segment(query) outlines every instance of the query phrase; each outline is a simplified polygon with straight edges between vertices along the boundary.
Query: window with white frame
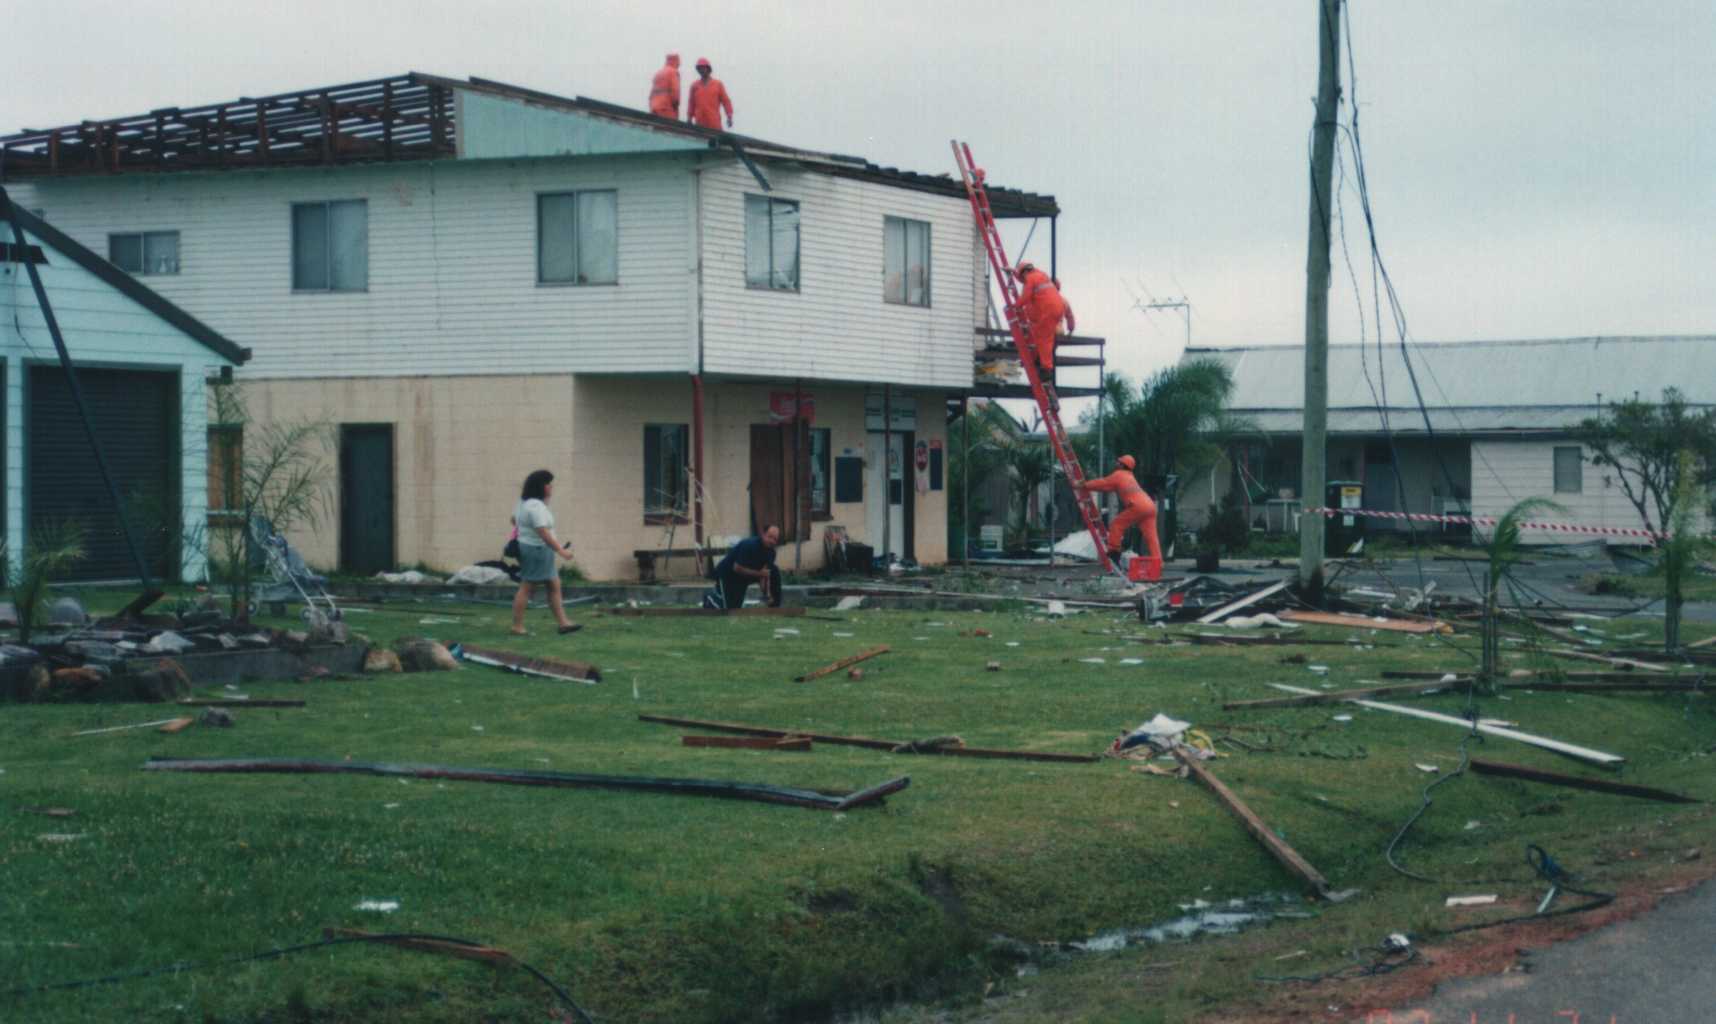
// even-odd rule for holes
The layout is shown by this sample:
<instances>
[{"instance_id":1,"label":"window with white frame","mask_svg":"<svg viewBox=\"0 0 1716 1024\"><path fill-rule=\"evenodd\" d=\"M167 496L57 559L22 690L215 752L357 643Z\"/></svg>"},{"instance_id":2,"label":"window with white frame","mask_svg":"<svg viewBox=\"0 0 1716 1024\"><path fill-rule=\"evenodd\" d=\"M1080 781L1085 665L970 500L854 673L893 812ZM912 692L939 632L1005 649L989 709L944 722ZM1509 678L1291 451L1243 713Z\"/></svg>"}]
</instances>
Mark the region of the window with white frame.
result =
<instances>
[{"instance_id":1,"label":"window with white frame","mask_svg":"<svg viewBox=\"0 0 1716 1024\"><path fill-rule=\"evenodd\" d=\"M135 275L177 275L180 268L178 231L131 232L109 234L109 260L120 269Z\"/></svg>"},{"instance_id":2,"label":"window with white frame","mask_svg":"<svg viewBox=\"0 0 1716 1024\"><path fill-rule=\"evenodd\" d=\"M367 200L299 202L292 205L292 286L294 291L367 291Z\"/></svg>"},{"instance_id":3,"label":"window with white frame","mask_svg":"<svg viewBox=\"0 0 1716 1024\"><path fill-rule=\"evenodd\" d=\"M1578 446L1556 446L1553 451L1554 494L1575 494L1582 493L1582 448Z\"/></svg>"},{"instance_id":4,"label":"window with white frame","mask_svg":"<svg viewBox=\"0 0 1716 1024\"><path fill-rule=\"evenodd\" d=\"M545 194L537 196L538 282L544 284L617 284L617 193L614 189Z\"/></svg>"},{"instance_id":5,"label":"window with white frame","mask_svg":"<svg viewBox=\"0 0 1716 1024\"><path fill-rule=\"evenodd\" d=\"M686 522L689 510L689 427L685 424L645 424L644 431L644 509L646 523Z\"/></svg>"},{"instance_id":6,"label":"window with white frame","mask_svg":"<svg viewBox=\"0 0 1716 1024\"><path fill-rule=\"evenodd\" d=\"M746 264L746 283L747 287L797 291L800 285L800 227L799 206L797 202L754 195L745 195Z\"/></svg>"},{"instance_id":7,"label":"window with white frame","mask_svg":"<svg viewBox=\"0 0 1716 1024\"><path fill-rule=\"evenodd\" d=\"M889 303L930 306L930 256L929 251L930 223L888 216L884 218L884 300Z\"/></svg>"}]
</instances>

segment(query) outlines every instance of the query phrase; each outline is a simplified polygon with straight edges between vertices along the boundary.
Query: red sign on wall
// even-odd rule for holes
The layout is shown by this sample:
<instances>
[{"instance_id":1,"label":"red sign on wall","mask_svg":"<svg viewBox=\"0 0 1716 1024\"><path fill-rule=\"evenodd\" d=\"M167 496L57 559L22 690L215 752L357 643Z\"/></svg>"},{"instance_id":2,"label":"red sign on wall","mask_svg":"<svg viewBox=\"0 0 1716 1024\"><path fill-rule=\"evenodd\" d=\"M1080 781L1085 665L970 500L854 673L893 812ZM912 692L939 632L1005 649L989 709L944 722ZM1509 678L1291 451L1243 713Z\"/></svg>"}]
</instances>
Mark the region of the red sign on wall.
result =
<instances>
[{"instance_id":1,"label":"red sign on wall","mask_svg":"<svg viewBox=\"0 0 1716 1024\"><path fill-rule=\"evenodd\" d=\"M782 424L802 419L806 423L814 423L815 407L814 396L808 393L799 393L778 391L770 393L769 406L770 423Z\"/></svg>"}]
</instances>

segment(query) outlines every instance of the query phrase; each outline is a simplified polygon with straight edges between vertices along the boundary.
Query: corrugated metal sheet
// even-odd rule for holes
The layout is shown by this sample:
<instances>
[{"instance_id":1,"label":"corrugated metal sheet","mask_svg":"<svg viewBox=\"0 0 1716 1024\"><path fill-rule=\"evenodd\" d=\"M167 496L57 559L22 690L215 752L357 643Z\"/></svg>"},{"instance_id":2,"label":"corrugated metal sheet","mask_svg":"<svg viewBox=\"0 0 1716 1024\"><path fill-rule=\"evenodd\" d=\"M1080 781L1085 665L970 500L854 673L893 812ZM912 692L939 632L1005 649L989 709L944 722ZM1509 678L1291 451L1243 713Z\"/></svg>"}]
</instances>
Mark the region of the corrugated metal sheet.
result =
<instances>
[{"instance_id":1,"label":"corrugated metal sheet","mask_svg":"<svg viewBox=\"0 0 1716 1024\"><path fill-rule=\"evenodd\" d=\"M1436 431L1475 432L1566 429L1594 412L1599 393L1605 403L1622 397L1658 398L1665 387L1677 387L1693 403L1716 405L1716 336L1666 336L1662 337L1600 337L1514 341L1414 343L1410 347L1413 368ZM1390 411L1390 426L1397 432L1423 432L1424 425L1399 344L1383 346L1332 345L1329 349L1329 430L1334 433L1381 432L1380 404ZM1261 346L1257 347L1188 349L1181 360L1215 359L1232 369L1237 387L1230 406L1271 432L1299 431L1303 398L1303 349L1299 346Z\"/></svg>"}]
</instances>

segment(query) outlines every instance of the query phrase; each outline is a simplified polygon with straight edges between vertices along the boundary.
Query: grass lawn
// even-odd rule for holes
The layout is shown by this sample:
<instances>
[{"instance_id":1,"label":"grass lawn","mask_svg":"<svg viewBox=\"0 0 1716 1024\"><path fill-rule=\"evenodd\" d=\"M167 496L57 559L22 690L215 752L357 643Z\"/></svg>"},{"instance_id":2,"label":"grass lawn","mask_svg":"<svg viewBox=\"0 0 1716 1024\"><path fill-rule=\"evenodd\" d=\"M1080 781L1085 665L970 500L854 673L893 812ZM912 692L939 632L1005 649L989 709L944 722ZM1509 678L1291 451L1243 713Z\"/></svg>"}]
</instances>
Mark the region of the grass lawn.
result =
<instances>
[{"instance_id":1,"label":"grass lawn","mask_svg":"<svg viewBox=\"0 0 1716 1024\"><path fill-rule=\"evenodd\" d=\"M1400 851L1408 867L1449 882L1431 886L1394 875L1379 855L1429 779L1414 763L1456 768L1461 729L1348 707L1223 713L1221 701L1276 695L1267 681L1355 686L1386 668L1466 668L1472 659L1443 641L1366 634L1378 647L1222 648L1131 644L1087 630L1145 632L1129 615L864 611L801 619L618 618L575 609L586 630L563 640L536 609L530 639L507 638L504 607L442 603L351 611L348 622L380 643L411 632L599 663L606 679L596 687L529 679L470 665L454 673L246 685L250 696L305 698L307 709L239 710L236 728L67 737L73 731L169 717L148 705L0 707L0 963L11 988L240 956L319 939L324 926L454 935L501 947L556 979L601 1021L813 1020L856 1010L918 1020L911 1003L969 1004L1018 984L993 936L1056 944L1176 916L1187 901L1299 892L1293 880L1196 784L1132 772L1130 763L1061 764L913 756L820 744L811 754L682 748L679 729L637 722L640 712L905 739L956 733L970 745L1090 753L1160 710L1206 727L1238 722L1257 753L1226 744L1213 769L1337 887L1365 890L1351 903L1300 907L1318 917L1292 939L1313 964L1335 963L1387 933L1445 925L1444 894L1483 890L1536 898L1523 844L1536 841L1598 889L1626 876L1628 862L1598 863L1619 837L1709 825L1701 809L1469 776L1445 785ZM4 1021L501 1021L549 1019L550 993L523 972L385 948L338 946L267 960L0 1000ZM193 775L140 772L146 757L282 756L733 779L815 788L860 788L908 773L913 783L881 809L830 812L679 796L345 776ZM1479 705L1534 732L1627 755L1626 779L1716 799L1707 753L1716 742L1716 713L1702 696L1514 693ZM1060 971L1025 1019L1181 1020L1259 989L1249 974L1279 949L1245 938L1200 943L1143 989L1089 984L1131 951ZM882 642L893 646L854 682L843 672L801 685L792 676ZM1516 742L1489 740L1481 756L1562 771L1600 773ZM1326 680L1279 658L1297 650L1330 667ZM1411 703L1457 715L1465 700L1445 695ZM353 909L361 900L398 900L390 915ZM74 808L70 819L39 816L41 806ZM1113 1004L1130 991L1150 1009Z\"/></svg>"}]
</instances>

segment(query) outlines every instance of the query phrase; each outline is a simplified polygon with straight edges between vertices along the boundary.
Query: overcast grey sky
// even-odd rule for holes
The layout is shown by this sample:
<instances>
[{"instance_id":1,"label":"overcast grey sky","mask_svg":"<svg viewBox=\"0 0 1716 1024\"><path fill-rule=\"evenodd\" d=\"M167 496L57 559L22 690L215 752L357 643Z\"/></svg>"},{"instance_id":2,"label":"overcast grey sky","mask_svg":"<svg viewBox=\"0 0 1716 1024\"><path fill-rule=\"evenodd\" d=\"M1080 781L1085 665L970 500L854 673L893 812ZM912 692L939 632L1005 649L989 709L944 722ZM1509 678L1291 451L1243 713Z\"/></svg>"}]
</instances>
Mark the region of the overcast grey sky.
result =
<instances>
[{"instance_id":1,"label":"overcast grey sky","mask_svg":"<svg viewBox=\"0 0 1716 1024\"><path fill-rule=\"evenodd\" d=\"M641 107L665 50L710 57L736 102L736 131L926 172L952 171L948 139L967 139L995 182L1058 196L1060 276L1085 331L1109 337L1111 360L1134 376L1178 359L1184 329L1175 314L1133 312L1130 292L1190 296L1194 345L1294 342L1302 340L1309 137L1317 64L1317 0L1210 0L1096 5L988 2L739 3L328 2L14 0L4 16L12 72L0 92L0 132L370 78L410 70L478 76ZM1381 245L1416 338L1429 341L1625 334L1716 333L1716 8L1710 0L1353 0L1350 10L1361 132ZM1332 338L1358 340L1355 298L1337 247ZM1349 162L1343 210L1355 267L1368 296L1368 264ZM1030 255L1047 256L1046 224Z\"/></svg>"}]
</instances>

